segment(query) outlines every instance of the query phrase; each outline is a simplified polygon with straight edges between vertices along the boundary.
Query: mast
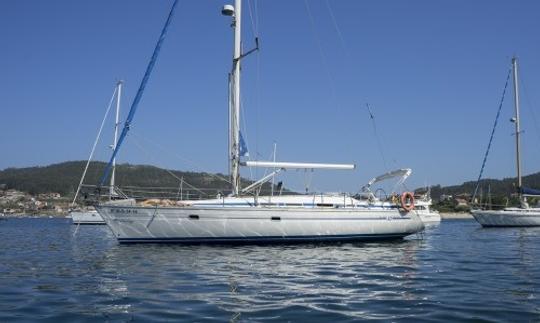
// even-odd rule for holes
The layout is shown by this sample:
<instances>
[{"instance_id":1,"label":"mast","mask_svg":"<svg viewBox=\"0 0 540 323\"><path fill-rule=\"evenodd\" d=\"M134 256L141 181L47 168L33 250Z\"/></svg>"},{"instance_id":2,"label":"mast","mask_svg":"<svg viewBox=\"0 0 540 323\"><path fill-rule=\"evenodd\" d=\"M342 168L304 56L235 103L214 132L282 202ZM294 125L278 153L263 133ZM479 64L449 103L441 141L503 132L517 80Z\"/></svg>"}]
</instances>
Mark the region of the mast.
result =
<instances>
[{"instance_id":1,"label":"mast","mask_svg":"<svg viewBox=\"0 0 540 323\"><path fill-rule=\"evenodd\" d=\"M234 32L234 44L233 63L231 77L230 93L229 114L230 115L229 122L229 150L230 172L233 195L238 195L240 187L240 175L239 171L240 163L240 149L239 145L240 119L240 79L241 45L241 18L242 0L235 0L234 7L230 5L225 5L222 10L222 14L233 18L232 25Z\"/></svg>"},{"instance_id":2,"label":"mast","mask_svg":"<svg viewBox=\"0 0 540 323\"><path fill-rule=\"evenodd\" d=\"M123 82L122 80L117 82L117 89L116 112L115 117L114 134L113 143L111 147L113 151L116 149L117 143L118 134L119 120L119 114L120 108L121 94ZM111 172L109 198L111 199L114 194L115 176L115 172L116 160L117 159L113 158L112 163L112 168Z\"/></svg>"},{"instance_id":3,"label":"mast","mask_svg":"<svg viewBox=\"0 0 540 323\"><path fill-rule=\"evenodd\" d=\"M521 191L522 186L521 169L521 161L520 138L520 123L519 102L518 79L518 66L517 57L514 56L512 59L513 81L514 97L515 113L515 117L512 119L515 123L516 150L516 155L518 188L518 192L521 202L523 199Z\"/></svg>"},{"instance_id":4,"label":"mast","mask_svg":"<svg viewBox=\"0 0 540 323\"><path fill-rule=\"evenodd\" d=\"M272 176L271 187L270 202L272 197L273 197L274 191L275 176ZM275 164L276 160L276 155L277 145L274 141L273 148L273 161Z\"/></svg>"}]
</instances>

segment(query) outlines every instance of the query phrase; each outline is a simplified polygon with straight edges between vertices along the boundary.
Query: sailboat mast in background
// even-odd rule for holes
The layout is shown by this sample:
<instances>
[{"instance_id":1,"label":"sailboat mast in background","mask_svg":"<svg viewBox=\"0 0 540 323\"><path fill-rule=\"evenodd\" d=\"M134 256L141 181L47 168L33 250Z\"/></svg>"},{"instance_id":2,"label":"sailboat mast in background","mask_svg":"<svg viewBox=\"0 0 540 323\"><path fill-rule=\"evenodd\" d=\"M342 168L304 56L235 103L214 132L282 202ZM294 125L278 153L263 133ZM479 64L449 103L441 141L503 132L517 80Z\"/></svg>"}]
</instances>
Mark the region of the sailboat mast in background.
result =
<instances>
[{"instance_id":1,"label":"sailboat mast in background","mask_svg":"<svg viewBox=\"0 0 540 323\"><path fill-rule=\"evenodd\" d=\"M116 112L115 117L114 134L113 143L111 147L113 151L116 149L118 136L119 118L120 105L123 82L122 80L117 82L117 89ZM116 158L113 158L112 164L112 168L110 182L110 199L112 199L114 194L115 194L114 190L115 182L115 174Z\"/></svg>"},{"instance_id":2,"label":"sailboat mast in background","mask_svg":"<svg viewBox=\"0 0 540 323\"><path fill-rule=\"evenodd\" d=\"M518 77L518 66L517 57L512 57L513 82L514 96L515 114L514 118L510 119L515 123L516 150L517 177L517 186L520 198L520 201L524 201L521 191L522 187L521 164L521 156L520 137L521 133L520 128L519 98Z\"/></svg>"}]
</instances>

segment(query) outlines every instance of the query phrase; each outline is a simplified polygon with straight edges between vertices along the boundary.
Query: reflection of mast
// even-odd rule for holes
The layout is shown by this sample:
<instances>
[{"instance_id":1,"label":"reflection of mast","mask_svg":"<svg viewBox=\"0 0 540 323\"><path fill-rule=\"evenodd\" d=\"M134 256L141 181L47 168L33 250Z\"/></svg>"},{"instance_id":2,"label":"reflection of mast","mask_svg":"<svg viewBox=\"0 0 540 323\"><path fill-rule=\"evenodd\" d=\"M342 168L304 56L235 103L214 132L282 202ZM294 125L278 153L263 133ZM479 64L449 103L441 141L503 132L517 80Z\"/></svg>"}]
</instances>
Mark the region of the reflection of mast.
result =
<instances>
[{"instance_id":1,"label":"reflection of mast","mask_svg":"<svg viewBox=\"0 0 540 323\"><path fill-rule=\"evenodd\" d=\"M238 282L233 278L235 277L229 277L229 288L230 294L236 298L238 295ZM229 321L230 322L234 323L239 321L241 316L241 312L237 311L235 311L231 317Z\"/></svg>"}]
</instances>

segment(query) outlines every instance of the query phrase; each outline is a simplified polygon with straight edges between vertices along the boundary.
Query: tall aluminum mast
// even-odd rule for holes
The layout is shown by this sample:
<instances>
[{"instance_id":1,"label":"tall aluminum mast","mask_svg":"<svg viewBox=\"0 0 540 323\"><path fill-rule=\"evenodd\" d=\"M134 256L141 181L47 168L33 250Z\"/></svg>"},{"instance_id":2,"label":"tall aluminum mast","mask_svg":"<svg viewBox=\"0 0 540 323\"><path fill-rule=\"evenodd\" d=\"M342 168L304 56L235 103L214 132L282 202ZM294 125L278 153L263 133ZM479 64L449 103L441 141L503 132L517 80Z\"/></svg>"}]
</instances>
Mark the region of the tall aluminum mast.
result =
<instances>
[{"instance_id":1,"label":"tall aluminum mast","mask_svg":"<svg viewBox=\"0 0 540 323\"><path fill-rule=\"evenodd\" d=\"M115 119L113 144L111 146L113 152L116 148L117 144L118 133L119 121L119 116L121 96L123 81L121 80L117 82L117 91L116 110ZM117 159L113 158L112 163L112 168L111 172L109 196L111 200L114 194L115 176L115 172L116 160Z\"/></svg>"},{"instance_id":2,"label":"tall aluminum mast","mask_svg":"<svg viewBox=\"0 0 540 323\"><path fill-rule=\"evenodd\" d=\"M512 59L513 77L514 100L515 110L515 117L512 119L515 123L516 148L517 177L518 183L518 187L520 199L522 199L521 188L522 190L521 165L520 134L520 123L519 102L518 79L518 68L517 57L514 56Z\"/></svg>"},{"instance_id":3,"label":"tall aluminum mast","mask_svg":"<svg viewBox=\"0 0 540 323\"><path fill-rule=\"evenodd\" d=\"M240 187L240 174L239 170L240 164L240 149L239 145L240 117L240 82L241 48L241 14L242 4L241 0L235 0L235 6L225 5L222 10L222 14L233 18L232 26L234 29L234 45L233 64L231 76L232 83L230 87L231 94L229 96L231 101L229 105L230 109L229 128L229 148L230 172L232 187L232 195L238 195Z\"/></svg>"}]
</instances>

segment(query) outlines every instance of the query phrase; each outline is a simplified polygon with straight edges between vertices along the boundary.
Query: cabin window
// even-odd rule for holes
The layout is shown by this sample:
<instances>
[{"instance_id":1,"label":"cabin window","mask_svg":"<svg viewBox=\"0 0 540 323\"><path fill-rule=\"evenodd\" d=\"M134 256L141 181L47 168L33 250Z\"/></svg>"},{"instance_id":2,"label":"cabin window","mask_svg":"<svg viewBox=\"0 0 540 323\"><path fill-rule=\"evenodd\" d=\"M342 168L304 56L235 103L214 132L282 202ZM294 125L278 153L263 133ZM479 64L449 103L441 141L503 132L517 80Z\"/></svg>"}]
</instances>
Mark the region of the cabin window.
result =
<instances>
[{"instance_id":1,"label":"cabin window","mask_svg":"<svg viewBox=\"0 0 540 323\"><path fill-rule=\"evenodd\" d=\"M328 203L317 203L316 206L319 207L334 207L334 204Z\"/></svg>"}]
</instances>

